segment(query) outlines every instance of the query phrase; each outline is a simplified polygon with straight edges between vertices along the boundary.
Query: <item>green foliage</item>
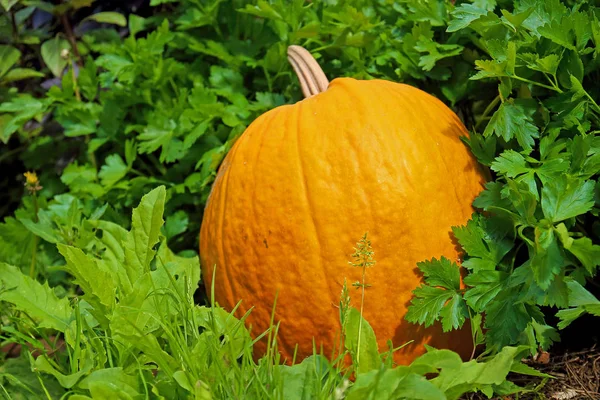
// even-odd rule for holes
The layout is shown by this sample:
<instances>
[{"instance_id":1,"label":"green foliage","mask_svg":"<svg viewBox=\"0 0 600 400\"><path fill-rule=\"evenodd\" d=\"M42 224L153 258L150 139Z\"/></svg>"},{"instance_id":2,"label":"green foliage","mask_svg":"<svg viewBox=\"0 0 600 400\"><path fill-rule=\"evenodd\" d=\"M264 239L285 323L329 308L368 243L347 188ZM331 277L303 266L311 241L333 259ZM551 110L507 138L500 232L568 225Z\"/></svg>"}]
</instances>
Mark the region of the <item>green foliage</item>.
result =
<instances>
[{"instance_id":1,"label":"green foliage","mask_svg":"<svg viewBox=\"0 0 600 400\"><path fill-rule=\"evenodd\" d=\"M481 163L489 166L496 175L473 204L487 214L474 214L468 225L452 229L466 255L462 265L467 269L464 289L458 286L458 266L448 261L441 263L435 259L418 264L425 277L425 283L417 289L407 316L407 320L428 325L440 320L445 330L459 328L470 316L473 332L481 332L481 320L486 331L484 342L488 353L496 353L505 346L519 344L529 346L533 355L539 348L548 349L559 337L556 328L546 324L542 307L554 307L562 330L585 312L598 316L597 298L583 286L595 278L600 261L598 229L598 175L600 171L597 156L600 109L594 99L599 93L595 80L600 76L594 22L600 10L585 2L572 7L557 1L540 2L519 1L514 10L500 9L502 16L471 4L461 4L451 13L454 18L446 31L463 33L457 43L476 39L484 53L474 64L479 71L469 78L484 85L497 84L497 96L484 110L470 138L466 140ZM456 274L453 285L436 276L444 272Z\"/></svg>"},{"instance_id":2,"label":"green foliage","mask_svg":"<svg viewBox=\"0 0 600 400\"><path fill-rule=\"evenodd\" d=\"M68 392L73 399L100 398L428 398L453 399L473 390L499 396L526 391L505 380L509 371L542 376L517 361L559 341L559 332L584 315L600 316L600 302L588 283L596 279L600 258L600 105L599 8L592 2L518 0L514 2L379 0L324 1L242 0L151 0L148 13L102 11L86 15L95 0L70 0L54 4L39 1L1 0L0 25L0 165L2 169L0 201L0 321L3 340L30 346L42 354L1 361L0 387L13 398L59 398ZM443 100L456 111L472 134L463 141L493 177L473 204L478 210L465 225L452 230L464 253L463 261L438 257L418 263L424 278L408 310L407 321L428 326L439 323L445 332L470 324L474 342L482 353L466 363L447 350L431 349L409 366L393 367L390 355L395 349L377 349L375 334L361 312L369 303L368 267L377 268L366 235L358 244L353 265L363 269L363 281L352 284L361 291L361 311L351 307L349 289L344 286L338 315L345 334L341 352L334 361L317 354L290 367L274 356L252 360L252 341L242 322L221 308L198 304L200 277L196 252L203 207L221 161L247 126L263 112L300 99L300 91L285 54L288 44L302 44L314 54L328 77L381 78L415 85ZM33 15L42 9L52 20L34 28ZM22 185L25 171L37 171L39 183ZM348 369L337 362L346 354L354 361ZM546 321L549 312L559 318L556 327ZM462 282L457 263L465 267Z\"/></svg>"}]
</instances>

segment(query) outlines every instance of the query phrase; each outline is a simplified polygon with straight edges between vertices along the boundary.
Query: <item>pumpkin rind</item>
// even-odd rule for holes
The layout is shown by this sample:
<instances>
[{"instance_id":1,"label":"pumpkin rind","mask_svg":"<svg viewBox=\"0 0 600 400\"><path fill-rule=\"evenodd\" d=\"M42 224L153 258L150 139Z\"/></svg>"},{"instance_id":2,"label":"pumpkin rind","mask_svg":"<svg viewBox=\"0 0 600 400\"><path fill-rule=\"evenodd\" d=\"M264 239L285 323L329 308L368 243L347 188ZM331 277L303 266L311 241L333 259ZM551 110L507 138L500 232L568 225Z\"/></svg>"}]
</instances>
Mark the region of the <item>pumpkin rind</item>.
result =
<instances>
[{"instance_id":1,"label":"pumpkin rind","mask_svg":"<svg viewBox=\"0 0 600 400\"><path fill-rule=\"evenodd\" d=\"M467 358L473 349L469 328L444 334L438 323L427 329L408 323L404 317L414 289L422 282L416 262L443 256L456 261L458 253L450 227L465 224L474 210L470 204L483 188L486 176L459 137L468 133L456 115L438 99L414 87L386 81L337 78L330 83L327 90L293 105L282 106L265 113L253 122L236 142L222 163L206 206L200 237L200 255L205 286L210 292L213 268L216 264L215 300L229 311L242 299L236 315L240 317L251 307L255 306L247 320L256 336L268 328L275 295L279 290L275 318L281 322L278 338L281 355L291 360L297 342L299 360L313 353L313 336L326 355L331 354L340 332L338 305L344 278L350 283L360 280L361 271L347 265L357 240L368 230L377 264L368 270L364 315L374 329L382 351L388 338L397 346L415 340L395 354L395 362L407 364L425 351L423 344L452 349ZM360 307L360 293L351 289L353 306ZM258 356L264 352L265 342L260 342L256 349Z\"/></svg>"}]
</instances>

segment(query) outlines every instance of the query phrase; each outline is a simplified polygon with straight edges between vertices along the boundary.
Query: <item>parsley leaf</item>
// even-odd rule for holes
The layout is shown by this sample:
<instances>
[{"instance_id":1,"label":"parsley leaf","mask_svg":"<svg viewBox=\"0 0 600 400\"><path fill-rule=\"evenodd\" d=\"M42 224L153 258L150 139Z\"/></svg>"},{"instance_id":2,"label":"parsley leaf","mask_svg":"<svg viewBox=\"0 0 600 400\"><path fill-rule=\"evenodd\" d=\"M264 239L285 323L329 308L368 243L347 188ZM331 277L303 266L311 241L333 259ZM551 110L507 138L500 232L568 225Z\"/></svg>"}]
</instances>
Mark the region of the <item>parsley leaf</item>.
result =
<instances>
[{"instance_id":1,"label":"parsley leaf","mask_svg":"<svg viewBox=\"0 0 600 400\"><path fill-rule=\"evenodd\" d=\"M539 133L538 128L534 125L530 115L523 104L515 101L512 98L501 104L501 105L492 117L484 132L485 136L495 135L501 137L506 141L516 138L520 146L527 151L531 150L534 143L534 139L539 137Z\"/></svg>"}]
</instances>

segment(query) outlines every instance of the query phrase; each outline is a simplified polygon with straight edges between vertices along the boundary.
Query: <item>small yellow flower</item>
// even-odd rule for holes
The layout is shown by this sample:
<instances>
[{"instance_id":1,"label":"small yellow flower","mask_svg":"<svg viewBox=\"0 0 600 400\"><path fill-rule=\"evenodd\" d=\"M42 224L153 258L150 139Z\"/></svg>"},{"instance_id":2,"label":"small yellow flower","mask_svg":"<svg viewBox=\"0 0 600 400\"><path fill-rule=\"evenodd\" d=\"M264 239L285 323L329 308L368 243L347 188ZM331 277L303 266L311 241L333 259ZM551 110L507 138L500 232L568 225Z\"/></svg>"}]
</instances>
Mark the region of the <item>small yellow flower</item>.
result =
<instances>
[{"instance_id":1,"label":"small yellow flower","mask_svg":"<svg viewBox=\"0 0 600 400\"><path fill-rule=\"evenodd\" d=\"M37 185L39 182L39 180L36 173L34 172L25 172L23 175L25 176L27 184L33 186Z\"/></svg>"},{"instance_id":2,"label":"small yellow flower","mask_svg":"<svg viewBox=\"0 0 600 400\"><path fill-rule=\"evenodd\" d=\"M27 190L32 194L36 193L42 189L42 186L40 186L39 178L38 178L36 173L34 172L26 172L23 174L26 180L26 181L25 185Z\"/></svg>"}]
</instances>

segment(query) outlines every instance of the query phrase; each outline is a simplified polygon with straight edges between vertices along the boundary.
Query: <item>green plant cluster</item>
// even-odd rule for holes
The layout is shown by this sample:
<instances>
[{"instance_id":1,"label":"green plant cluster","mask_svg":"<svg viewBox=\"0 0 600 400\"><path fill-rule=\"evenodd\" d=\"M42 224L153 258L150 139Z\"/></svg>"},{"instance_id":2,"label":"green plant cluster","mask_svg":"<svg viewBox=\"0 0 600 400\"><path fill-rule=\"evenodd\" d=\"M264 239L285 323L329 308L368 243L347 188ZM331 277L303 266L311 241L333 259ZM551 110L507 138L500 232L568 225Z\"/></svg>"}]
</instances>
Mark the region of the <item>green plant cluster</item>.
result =
<instances>
[{"instance_id":1,"label":"green plant cluster","mask_svg":"<svg viewBox=\"0 0 600 400\"><path fill-rule=\"evenodd\" d=\"M509 372L548 377L522 364L520 359L550 348L561 330L586 313L600 316L600 303L592 289L600 260L600 106L600 10L592 1L482 0L465 1L409 0L150 0L151 15L105 11L92 13L75 25L76 17L99 1L72 0L56 5L44 1L0 0L0 131L0 167L2 171L0 201L0 321L2 344L19 343L25 349L18 358L0 358L0 393L7 398L287 398L457 399L466 392L480 391L489 396L529 391L506 380ZM453 260L424 260L418 266L425 275L406 316L409 321L427 326L439 321L447 332L469 323L480 355L466 363L448 350L431 349L409 366L393 366L388 351L377 349L374 333L360 311L348 306L348 289L342 295L339 318L345 334L342 349L354 360L351 367L317 354L293 366L282 366L276 352L276 322L267 333L270 351L260 360L252 359L252 339L242 322L201 294L197 241L204 205L220 162L250 122L267 110L302 98L285 53L289 44L302 44L314 54L328 77L382 78L415 85L443 100L458 113L471 133L465 141L492 179L474 204L478 211L466 225L452 229L464 252L464 288ZM374 262L364 237L355 256ZM51 21L36 27L30 22L41 9ZM547 309L558 317L557 327L547 322ZM368 282L368 271L363 268L362 295Z\"/></svg>"}]
</instances>

